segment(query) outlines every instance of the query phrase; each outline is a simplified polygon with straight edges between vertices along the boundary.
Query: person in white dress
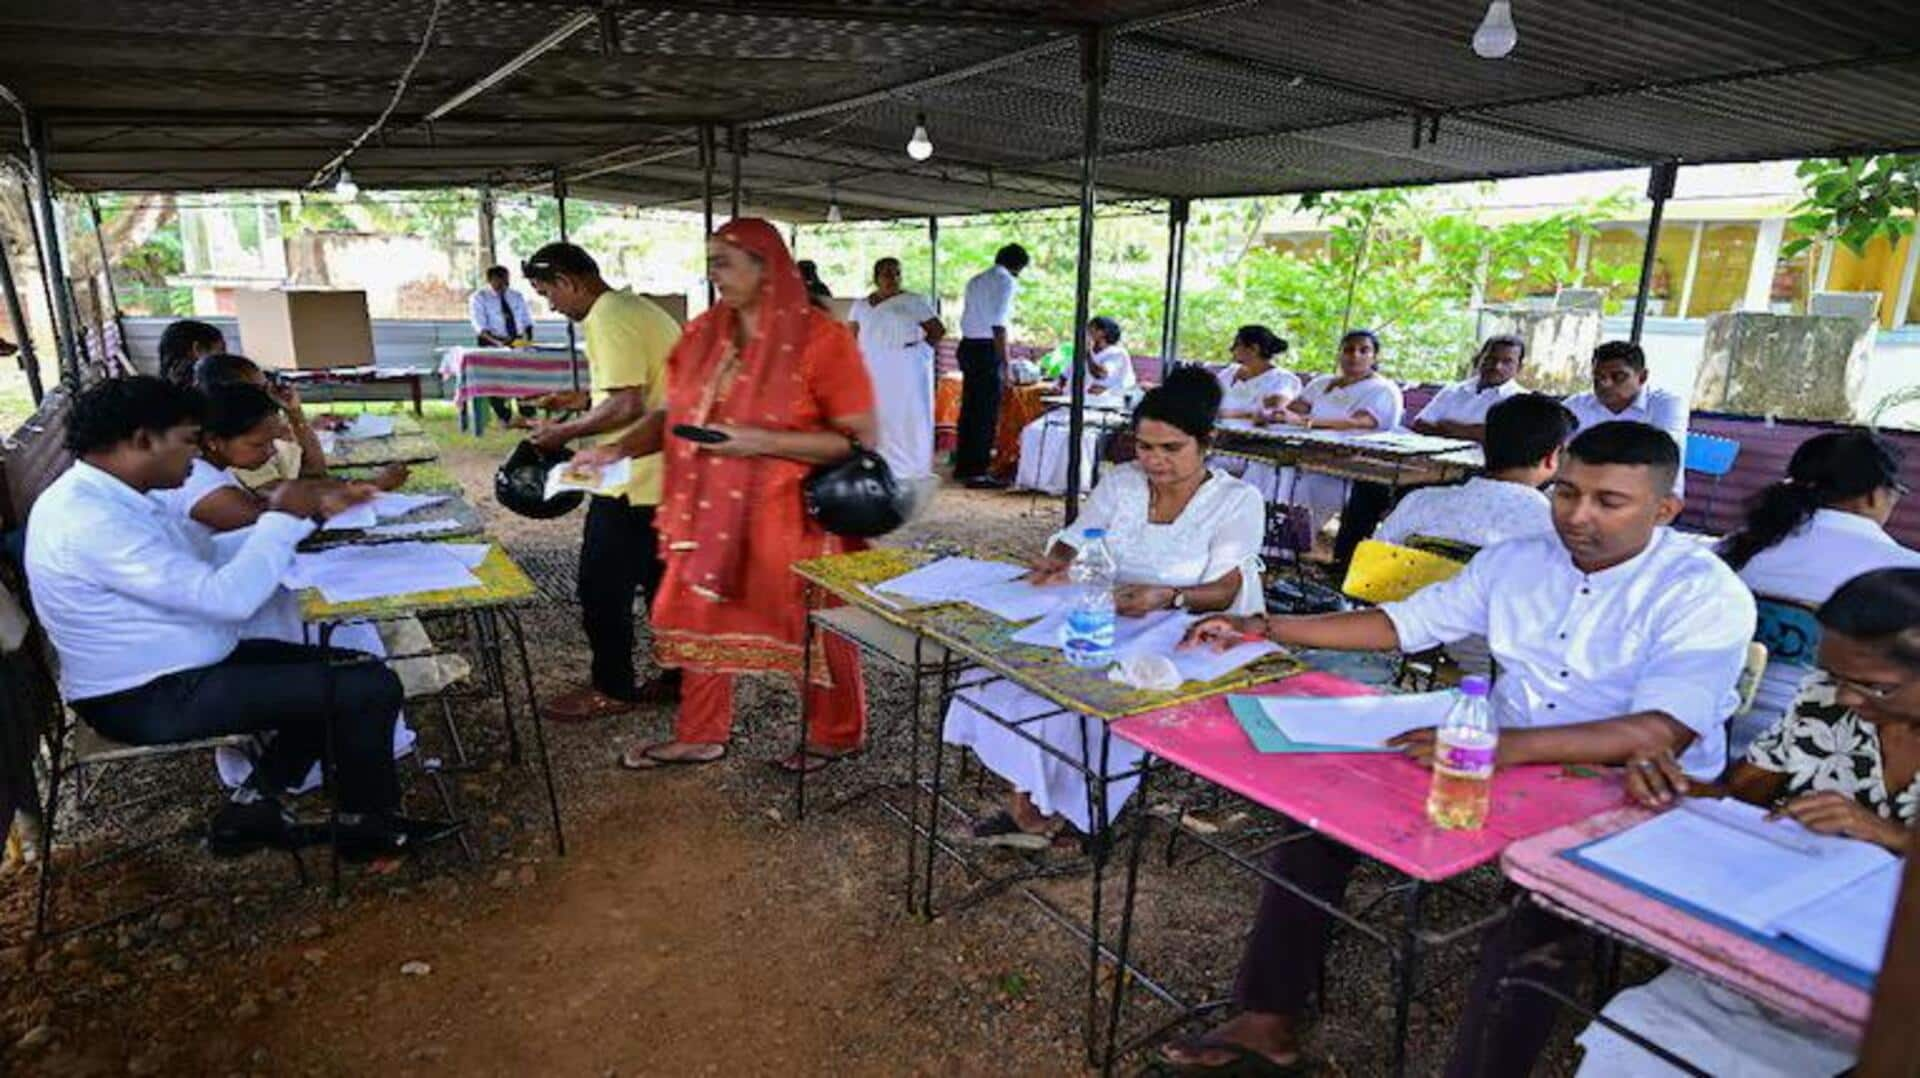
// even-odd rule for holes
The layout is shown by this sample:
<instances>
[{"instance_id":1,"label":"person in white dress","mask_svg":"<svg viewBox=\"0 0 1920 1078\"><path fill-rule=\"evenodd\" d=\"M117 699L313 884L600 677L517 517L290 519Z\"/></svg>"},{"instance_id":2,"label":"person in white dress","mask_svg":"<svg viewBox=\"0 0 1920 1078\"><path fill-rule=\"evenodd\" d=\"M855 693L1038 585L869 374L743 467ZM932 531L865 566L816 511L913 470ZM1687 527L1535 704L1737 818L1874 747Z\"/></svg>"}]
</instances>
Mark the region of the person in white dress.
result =
<instances>
[{"instance_id":1,"label":"person in white dress","mask_svg":"<svg viewBox=\"0 0 1920 1078\"><path fill-rule=\"evenodd\" d=\"M1482 442L1486 436L1486 415L1493 405L1527 391L1516 380L1525 356L1526 347L1523 338L1511 335L1496 335L1485 340L1475 358L1473 377L1442 388L1407 426L1417 433Z\"/></svg>"},{"instance_id":2,"label":"person in white dress","mask_svg":"<svg viewBox=\"0 0 1920 1078\"><path fill-rule=\"evenodd\" d=\"M205 411L201 431L201 456L194 460L184 485L153 491L147 496L183 525L185 533L197 544L212 551L243 536L269 507L266 499L245 487L233 472L260 468L274 457L276 440L285 437L286 429L281 405L264 390L241 382L214 386L204 393ZM281 587L240 627L241 638L309 643L294 594ZM333 638L335 646L376 656L387 654L377 629L367 622L340 625ZM240 787L252 772L254 754L224 746L216 752L216 769L228 787ZM417 737L403 718L394 723L395 757L409 753ZM298 479L286 481L326 488L357 487L361 501L374 494L372 484L341 484L336 481ZM296 793L318 787L321 777L316 764Z\"/></svg>"},{"instance_id":3,"label":"person in white dress","mask_svg":"<svg viewBox=\"0 0 1920 1078\"><path fill-rule=\"evenodd\" d=\"M874 290L854 303L848 315L873 385L880 443L872 448L885 460L896 478L911 490L916 510L923 505L933 485L935 348L947 330L926 297L902 290L900 260L885 256L874 264Z\"/></svg>"},{"instance_id":4,"label":"person in white dress","mask_svg":"<svg viewBox=\"0 0 1920 1078\"><path fill-rule=\"evenodd\" d=\"M1854 576L1876 569L1920 567L1920 552L1901 546L1884 529L1906 487L1900 473L1904 457L1896 445L1868 431L1821 433L1801 444L1790 459L1785 479L1766 488L1754 500L1742 528L1723 541L1719 552L1758 597L1817 607ZM1730 760L1743 759L1748 744L1782 717L1808 671L1807 665L1770 658L1751 709L1734 720L1730 733Z\"/></svg>"},{"instance_id":5,"label":"person in white dress","mask_svg":"<svg viewBox=\"0 0 1920 1078\"><path fill-rule=\"evenodd\" d=\"M1607 341L1596 347L1591 358L1592 391L1567 398L1565 403L1579 421L1581 431L1607 421L1625 420L1646 423L1666 432L1685 455L1691 410L1687 398L1650 384L1645 352L1639 345L1625 341ZM1675 492L1684 498L1684 468Z\"/></svg>"},{"instance_id":6,"label":"person in white dress","mask_svg":"<svg viewBox=\"0 0 1920 1078\"><path fill-rule=\"evenodd\" d=\"M1244 483L1206 465L1206 452L1221 399L1218 381L1201 367L1177 369L1141 400L1132 417L1139 457L1112 470L1094 491L1074 527L1055 534L1029 579L1046 585L1062 584L1085 529L1102 529L1118 567L1117 612L1125 618L1166 610L1247 614L1263 609L1260 550L1265 522L1260 494ZM947 712L944 737L949 743L970 747L986 767L1015 787L1008 809L976 822L972 836L983 843L1031 848L1045 848L1066 822L1089 835L1109 821L1095 821L1083 774L976 709L976 705L1013 722L1059 710L1057 706L1016 686L1000 682L959 693ZM1082 744L1098 744L1098 721L1061 713L1025 728L1065 753L1078 753ZM1140 752L1115 739L1108 755L1108 774L1126 773L1138 762ZM1138 780L1108 784L1108 817L1118 813Z\"/></svg>"},{"instance_id":7,"label":"person in white dress","mask_svg":"<svg viewBox=\"0 0 1920 1078\"><path fill-rule=\"evenodd\" d=\"M1405 405L1400 387L1379 372L1380 341L1375 333L1364 328L1347 332L1340 341L1338 372L1315 377L1278 417L1281 422L1308 430L1361 432L1394 430L1400 426ZM1316 534L1346 501L1347 480L1308 472L1293 479L1287 501L1311 511Z\"/></svg>"},{"instance_id":8,"label":"person in white dress","mask_svg":"<svg viewBox=\"0 0 1920 1078\"><path fill-rule=\"evenodd\" d=\"M1304 385L1297 375L1276 365L1275 359L1288 351L1290 344L1263 324L1248 324L1237 331L1230 349L1234 362L1219 373L1223 391L1221 419L1250 421L1260 426L1270 422L1299 395ZM1270 498L1275 495L1280 474L1273 465L1236 456L1215 456L1210 463L1233 475L1244 479Z\"/></svg>"},{"instance_id":9,"label":"person in white dress","mask_svg":"<svg viewBox=\"0 0 1920 1078\"><path fill-rule=\"evenodd\" d=\"M1088 358L1085 379L1087 408L1111 415L1125 408L1127 395L1137 387L1137 376L1128 352L1119 345L1123 330L1115 320L1105 316L1092 318L1084 329ZM1064 407L1048 411L1022 429L1015 486L1057 495L1066 492L1068 473L1069 413ZM1083 431L1080 488L1084 491L1092 487L1095 460L1105 431L1102 424L1089 421Z\"/></svg>"}]
</instances>

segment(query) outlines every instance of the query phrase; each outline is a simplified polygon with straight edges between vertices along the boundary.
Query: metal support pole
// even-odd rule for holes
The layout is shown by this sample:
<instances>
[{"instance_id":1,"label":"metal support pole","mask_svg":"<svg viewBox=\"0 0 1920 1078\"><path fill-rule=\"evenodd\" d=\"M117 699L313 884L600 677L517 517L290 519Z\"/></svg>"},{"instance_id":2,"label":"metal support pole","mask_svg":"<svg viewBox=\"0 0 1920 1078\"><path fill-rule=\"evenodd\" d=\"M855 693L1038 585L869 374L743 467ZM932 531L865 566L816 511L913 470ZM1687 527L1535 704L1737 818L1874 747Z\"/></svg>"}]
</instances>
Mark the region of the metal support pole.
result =
<instances>
[{"instance_id":1,"label":"metal support pole","mask_svg":"<svg viewBox=\"0 0 1920 1078\"><path fill-rule=\"evenodd\" d=\"M497 208L491 188L483 188L480 195L479 214L479 240L482 258L485 263L483 269L498 264L496 225Z\"/></svg>"},{"instance_id":2,"label":"metal support pole","mask_svg":"<svg viewBox=\"0 0 1920 1078\"><path fill-rule=\"evenodd\" d=\"M1673 162L1662 162L1653 166L1648 180L1648 197L1652 202L1636 296L1636 300L1629 340L1637 345L1642 338L1653 271L1666 203L1674 191L1678 165Z\"/></svg>"},{"instance_id":3,"label":"metal support pole","mask_svg":"<svg viewBox=\"0 0 1920 1078\"><path fill-rule=\"evenodd\" d=\"M744 129L737 126L729 127L728 137L730 158L730 185L729 220L738 220L742 213L742 177L743 159L745 155L746 133Z\"/></svg>"},{"instance_id":4,"label":"metal support pole","mask_svg":"<svg viewBox=\"0 0 1920 1078\"><path fill-rule=\"evenodd\" d=\"M553 195L556 202L559 234L561 243L570 242L568 223L567 188L560 170L555 168L552 175ZM576 329L571 318L566 320L567 342L572 389L576 394L581 390Z\"/></svg>"},{"instance_id":5,"label":"metal support pole","mask_svg":"<svg viewBox=\"0 0 1920 1078\"><path fill-rule=\"evenodd\" d=\"M0 235L0 292L4 297L12 330L18 339L14 342L18 348L17 359L26 377L34 403L38 406L44 395L37 355L21 298L18 293L4 237Z\"/></svg>"},{"instance_id":6,"label":"metal support pole","mask_svg":"<svg viewBox=\"0 0 1920 1078\"><path fill-rule=\"evenodd\" d=\"M941 308L939 277L939 222L937 217L929 216L928 221L929 255L929 299L936 314L940 314Z\"/></svg>"},{"instance_id":7,"label":"metal support pole","mask_svg":"<svg viewBox=\"0 0 1920 1078\"><path fill-rule=\"evenodd\" d=\"M102 273L109 309L122 353L131 371L131 357L127 350L127 340L124 322L112 276L111 263L104 237L102 218L96 195L88 192L87 203L91 223L102 266ZM111 353L104 338L102 344L102 362L108 359Z\"/></svg>"},{"instance_id":8,"label":"metal support pole","mask_svg":"<svg viewBox=\"0 0 1920 1078\"><path fill-rule=\"evenodd\" d=\"M1190 212L1190 200L1176 197L1168 202L1168 247L1161 345L1162 379L1179 365L1178 354L1178 328L1182 295L1185 241Z\"/></svg>"},{"instance_id":9,"label":"metal support pole","mask_svg":"<svg viewBox=\"0 0 1920 1078\"><path fill-rule=\"evenodd\" d=\"M1070 378L1071 399L1068 432L1068 470L1064 520L1070 525L1078 516L1085 421L1086 375L1089 359L1084 329L1090 317L1090 293L1096 193L1095 174L1100 149L1103 87L1111 67L1111 33L1103 28L1084 31L1080 42L1084 104L1079 230L1076 273L1074 319L1071 329L1074 347Z\"/></svg>"},{"instance_id":10,"label":"metal support pole","mask_svg":"<svg viewBox=\"0 0 1920 1078\"><path fill-rule=\"evenodd\" d=\"M716 150L713 125L702 125L699 134L699 153L702 177L701 193L704 225L703 244L706 237L711 237L715 231L714 178ZM706 284L708 306L715 302L715 289L709 277Z\"/></svg>"},{"instance_id":11,"label":"metal support pole","mask_svg":"<svg viewBox=\"0 0 1920 1078\"><path fill-rule=\"evenodd\" d=\"M47 127L43 119L28 118L25 123L27 145L37 200L37 215L40 221L39 240L61 360L62 382L78 390L81 376L77 321L59 237L58 205L55 198L47 155Z\"/></svg>"}]
</instances>

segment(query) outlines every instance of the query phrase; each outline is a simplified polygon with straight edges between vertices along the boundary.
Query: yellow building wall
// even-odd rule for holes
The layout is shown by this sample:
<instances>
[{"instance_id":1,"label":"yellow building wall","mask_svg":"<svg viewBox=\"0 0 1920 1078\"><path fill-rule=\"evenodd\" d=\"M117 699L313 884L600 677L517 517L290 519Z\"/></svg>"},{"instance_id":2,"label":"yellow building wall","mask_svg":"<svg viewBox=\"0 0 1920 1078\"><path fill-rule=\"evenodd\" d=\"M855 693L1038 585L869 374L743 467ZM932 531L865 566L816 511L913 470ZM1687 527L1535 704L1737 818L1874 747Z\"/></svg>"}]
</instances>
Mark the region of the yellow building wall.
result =
<instances>
[{"instance_id":1,"label":"yellow building wall","mask_svg":"<svg viewBox=\"0 0 1920 1078\"><path fill-rule=\"evenodd\" d=\"M1883 328L1894 328L1899 322L1900 313L1895 308L1901 276L1914 236L1902 238L1898 246L1890 245L1885 238L1876 238L1869 243L1862 254L1856 255L1844 245L1836 245L1832 265L1823 291L1877 291L1881 293L1880 323Z\"/></svg>"}]
</instances>

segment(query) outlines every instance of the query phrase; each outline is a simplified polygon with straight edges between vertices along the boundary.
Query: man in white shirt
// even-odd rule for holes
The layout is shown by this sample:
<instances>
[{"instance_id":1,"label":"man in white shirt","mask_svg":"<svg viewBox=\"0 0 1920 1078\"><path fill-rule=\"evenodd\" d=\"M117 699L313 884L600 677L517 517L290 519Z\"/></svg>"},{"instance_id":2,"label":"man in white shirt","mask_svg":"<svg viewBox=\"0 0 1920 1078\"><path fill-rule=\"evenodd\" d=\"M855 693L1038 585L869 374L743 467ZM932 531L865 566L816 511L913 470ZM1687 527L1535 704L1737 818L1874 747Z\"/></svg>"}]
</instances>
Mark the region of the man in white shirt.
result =
<instances>
[{"instance_id":1,"label":"man in white shirt","mask_svg":"<svg viewBox=\"0 0 1920 1078\"><path fill-rule=\"evenodd\" d=\"M509 287L510 275L507 267L495 265L485 270L486 285L472 293L469 300L470 320L476 334L477 344L482 347L510 347L517 341L531 340L533 333L533 320L527 303L522 293ZM511 421L511 413L505 400L489 397L489 406L503 423ZM522 416L532 416L533 407L523 404L520 409Z\"/></svg>"},{"instance_id":2,"label":"man in white shirt","mask_svg":"<svg viewBox=\"0 0 1920 1078\"><path fill-rule=\"evenodd\" d=\"M243 732L275 733L251 778L210 822L209 847L216 855L234 856L267 846L288 847L327 833L294 825L277 800L279 791L300 785L326 749L330 679L342 856L358 859L401 853L450 829L396 816L399 794L391 753L392 727L404 699L398 676L372 660L330 667L322 648L240 637L241 626L275 594L301 540L313 532L314 522L367 497L353 488L294 480L275 487L268 512L225 547L187 532L148 492L181 486L197 454L199 400L191 391L151 377L107 380L82 393L73 405L66 440L77 461L35 501L27 530L25 562L34 607L59 657L61 692L74 711L107 737L133 744L169 743Z\"/></svg>"},{"instance_id":3,"label":"man in white shirt","mask_svg":"<svg viewBox=\"0 0 1920 1078\"><path fill-rule=\"evenodd\" d=\"M1754 603L1739 579L1705 547L1667 530L1682 505L1672 491L1680 450L1664 432L1639 423L1613 422L1584 431L1568 446L1552 492L1555 535L1516 540L1482 551L1459 576L1377 609L1307 618L1211 618L1195 627L1194 642L1226 647L1250 630L1293 646L1414 652L1474 634L1486 636L1501 670L1492 702L1500 729L1497 763L1619 765L1639 755L1671 754L1690 775L1712 779L1724 765L1725 722L1737 704L1736 685L1755 622ZM1236 1053L1251 1052L1283 1066L1297 1059L1306 1004L1327 952L1331 918L1290 890L1268 885L1235 992L1242 1013L1208 1035L1166 1046L1167 1061L1184 1066L1216 1066ZM1554 1004L1533 993L1505 1000L1497 1030L1486 1030L1494 987L1504 976L1526 976L1569 992L1579 967L1568 947L1583 937L1579 928L1525 905L1483 938L1481 960L1446 1075L1526 1075L1554 1027ZM1327 904L1340 904L1359 853L1317 833L1279 846L1269 869ZM1423 764L1431 758L1435 733L1425 728L1397 737L1392 743Z\"/></svg>"},{"instance_id":4,"label":"man in white shirt","mask_svg":"<svg viewBox=\"0 0 1920 1078\"><path fill-rule=\"evenodd\" d=\"M1644 423L1665 431L1684 454L1691 411L1686 397L1647 384L1649 376L1644 349L1628 341L1609 341L1597 346L1592 356L1592 391L1567 398L1565 404L1573 412L1582 431L1599 424L1619 420ZM1675 483L1675 494L1684 498L1684 467Z\"/></svg>"},{"instance_id":5,"label":"man in white shirt","mask_svg":"<svg viewBox=\"0 0 1920 1078\"><path fill-rule=\"evenodd\" d=\"M1374 534L1376 539L1405 546L1414 537L1433 539L1478 549L1516 538L1546 534L1553 530L1550 502L1541 489L1558 471L1562 448L1575 429L1573 416L1559 401L1542 394L1521 393L1494 404L1484 416L1486 471L1458 486L1428 486L1407 494Z\"/></svg>"},{"instance_id":6,"label":"man in white shirt","mask_svg":"<svg viewBox=\"0 0 1920 1078\"><path fill-rule=\"evenodd\" d=\"M958 357L963 379L961 408L957 426L958 442L955 455L954 478L976 489L991 489L1005 485L987 475L997 432L1001 387L1008 365L1008 328L1011 322L1018 277L1030 262L1029 254L1018 244L1007 244L996 253L995 265L971 278L964 289Z\"/></svg>"},{"instance_id":7,"label":"man in white shirt","mask_svg":"<svg viewBox=\"0 0 1920 1078\"><path fill-rule=\"evenodd\" d=\"M1525 357L1525 341L1517 336L1497 335L1484 342L1475 360L1475 375L1469 379L1442 388L1409 424L1414 432L1483 442L1487 411L1499 402L1527 391L1515 380Z\"/></svg>"}]
</instances>

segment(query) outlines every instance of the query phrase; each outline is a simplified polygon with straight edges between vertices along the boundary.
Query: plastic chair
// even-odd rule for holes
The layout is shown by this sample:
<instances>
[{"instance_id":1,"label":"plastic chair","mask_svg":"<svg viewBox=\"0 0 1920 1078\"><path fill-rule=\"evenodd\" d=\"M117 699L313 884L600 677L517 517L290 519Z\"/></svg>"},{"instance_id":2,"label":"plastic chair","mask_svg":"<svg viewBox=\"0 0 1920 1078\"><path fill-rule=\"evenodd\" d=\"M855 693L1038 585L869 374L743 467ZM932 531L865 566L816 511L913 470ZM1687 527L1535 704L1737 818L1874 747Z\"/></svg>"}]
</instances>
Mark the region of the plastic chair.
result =
<instances>
[{"instance_id":1,"label":"plastic chair","mask_svg":"<svg viewBox=\"0 0 1920 1078\"><path fill-rule=\"evenodd\" d=\"M1822 631L1814 610L1799 603L1768 597L1756 597L1757 620L1754 640L1765 646L1773 663L1807 668L1813 666Z\"/></svg>"},{"instance_id":2,"label":"plastic chair","mask_svg":"<svg viewBox=\"0 0 1920 1078\"><path fill-rule=\"evenodd\" d=\"M1371 539L1361 541L1356 549L1342 587L1343 593L1354 599L1375 604L1403 599L1429 585L1450 579L1465 568L1465 563L1433 553Z\"/></svg>"},{"instance_id":3,"label":"plastic chair","mask_svg":"<svg viewBox=\"0 0 1920 1078\"><path fill-rule=\"evenodd\" d=\"M1741 444L1735 439L1689 432L1684 449L1684 466L1687 471L1701 474L1712 479L1708 492L1705 512L1694 522L1703 530L1711 528L1720 482L1732 470L1741 450Z\"/></svg>"}]
</instances>

